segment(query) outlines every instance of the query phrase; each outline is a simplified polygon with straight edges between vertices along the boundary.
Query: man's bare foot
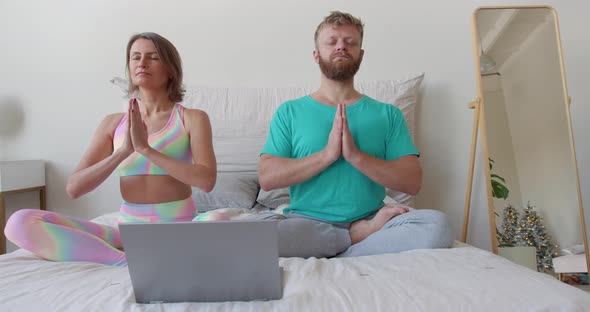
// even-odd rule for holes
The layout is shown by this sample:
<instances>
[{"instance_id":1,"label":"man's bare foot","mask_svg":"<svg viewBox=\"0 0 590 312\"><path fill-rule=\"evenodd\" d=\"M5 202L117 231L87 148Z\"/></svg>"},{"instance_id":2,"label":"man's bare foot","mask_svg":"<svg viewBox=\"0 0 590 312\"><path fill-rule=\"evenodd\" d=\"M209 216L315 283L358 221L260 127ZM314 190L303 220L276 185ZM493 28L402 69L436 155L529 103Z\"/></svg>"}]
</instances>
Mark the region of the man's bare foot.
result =
<instances>
[{"instance_id":1,"label":"man's bare foot","mask_svg":"<svg viewBox=\"0 0 590 312\"><path fill-rule=\"evenodd\" d=\"M351 224L349 232L352 244L358 243L363 240L370 235L374 233L383 227L389 220L398 215L408 212L408 210L406 207L396 206L383 206L377 213L373 219L369 220L362 220L356 221Z\"/></svg>"}]
</instances>

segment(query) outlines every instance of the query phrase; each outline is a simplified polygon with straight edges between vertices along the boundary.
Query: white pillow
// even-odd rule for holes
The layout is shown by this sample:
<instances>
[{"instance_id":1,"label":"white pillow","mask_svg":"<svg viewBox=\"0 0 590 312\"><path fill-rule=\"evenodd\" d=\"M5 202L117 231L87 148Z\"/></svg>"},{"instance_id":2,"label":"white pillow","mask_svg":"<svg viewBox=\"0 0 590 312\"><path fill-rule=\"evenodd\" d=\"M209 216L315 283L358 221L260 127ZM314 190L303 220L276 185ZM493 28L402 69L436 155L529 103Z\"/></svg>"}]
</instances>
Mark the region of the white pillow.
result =
<instances>
[{"instance_id":1,"label":"white pillow","mask_svg":"<svg viewBox=\"0 0 590 312\"><path fill-rule=\"evenodd\" d=\"M215 186L211 192L206 193L197 188L193 188L192 198L195 202L199 213L222 208L236 208L251 209L255 204L259 188L257 175L249 173L244 174L242 173L219 173L217 176L217 181Z\"/></svg>"},{"instance_id":2,"label":"white pillow","mask_svg":"<svg viewBox=\"0 0 590 312\"><path fill-rule=\"evenodd\" d=\"M282 205L290 203L290 199L289 188L285 187L286 188L281 188L268 191L264 191L261 188L256 201L260 204L269 208L275 209Z\"/></svg>"},{"instance_id":3,"label":"white pillow","mask_svg":"<svg viewBox=\"0 0 590 312\"><path fill-rule=\"evenodd\" d=\"M187 86L183 103L184 107L201 109L208 113L211 122L213 133L213 143L218 165L218 172L223 173L250 173L257 174L259 155L262 148L265 143L271 119L276 110L283 102L305 96L316 90L318 86L307 86L276 88L244 88ZM425 73L421 73L403 80L374 81L360 82L356 83L357 90L377 100L387 103L391 103L402 111L408 125L410 133L414 138L415 128L414 117L419 88ZM387 190L388 196L403 204L411 205L412 196L392 190ZM119 78L114 78L111 82L121 88L125 85L124 80ZM259 195L269 200L260 202L278 202L262 190ZM284 193L275 192L283 201Z\"/></svg>"},{"instance_id":4,"label":"white pillow","mask_svg":"<svg viewBox=\"0 0 590 312\"><path fill-rule=\"evenodd\" d=\"M266 139L271 119L275 111L282 102L308 94L310 89L302 88L241 88L219 87L188 87L182 105L189 108L198 108L208 113L212 125L214 150L218 161L218 172L242 172L257 173L259 156Z\"/></svg>"},{"instance_id":5,"label":"white pillow","mask_svg":"<svg viewBox=\"0 0 590 312\"><path fill-rule=\"evenodd\" d=\"M182 104L189 108L198 108L208 113L211 122L213 133L213 142L220 172L257 172L259 153L265 143L271 119L275 111L283 102L305 96L316 90L318 86L300 86L299 87L265 88L198 87L188 87ZM391 103L400 109L406 119L412 138L414 134L414 114L419 88L424 76L424 72L407 79L398 81L370 81L357 83L356 88L361 92L377 100L387 103Z\"/></svg>"}]
</instances>

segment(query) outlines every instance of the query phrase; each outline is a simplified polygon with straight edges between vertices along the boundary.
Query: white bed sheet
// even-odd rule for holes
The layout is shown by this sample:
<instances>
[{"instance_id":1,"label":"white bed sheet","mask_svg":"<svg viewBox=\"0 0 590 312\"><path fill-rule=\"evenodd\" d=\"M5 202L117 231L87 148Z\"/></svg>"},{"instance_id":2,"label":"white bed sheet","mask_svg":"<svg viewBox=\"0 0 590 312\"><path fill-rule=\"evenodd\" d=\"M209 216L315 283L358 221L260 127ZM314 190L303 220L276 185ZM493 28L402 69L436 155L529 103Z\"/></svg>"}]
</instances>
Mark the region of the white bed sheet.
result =
<instances>
[{"instance_id":1,"label":"white bed sheet","mask_svg":"<svg viewBox=\"0 0 590 312\"><path fill-rule=\"evenodd\" d=\"M135 303L127 267L113 267L83 262L61 263L45 261L22 249L0 257L0 311L257 311L538 311L590 311L590 294L558 281L550 276L532 271L486 251L462 244L457 244L453 249L417 250L395 254L337 259L324 259L280 258L280 265L284 268L283 283L283 299L273 301L261 302L185 303L141 305Z\"/></svg>"}]
</instances>

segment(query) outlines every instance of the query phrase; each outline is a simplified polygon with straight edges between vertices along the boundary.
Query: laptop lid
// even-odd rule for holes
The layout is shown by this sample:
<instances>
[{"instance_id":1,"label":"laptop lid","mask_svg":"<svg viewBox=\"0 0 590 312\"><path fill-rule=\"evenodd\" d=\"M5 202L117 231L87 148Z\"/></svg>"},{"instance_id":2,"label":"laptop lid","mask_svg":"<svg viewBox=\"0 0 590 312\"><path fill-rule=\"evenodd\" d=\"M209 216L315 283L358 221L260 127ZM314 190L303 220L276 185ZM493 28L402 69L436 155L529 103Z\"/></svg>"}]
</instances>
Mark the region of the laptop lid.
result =
<instances>
[{"instance_id":1,"label":"laptop lid","mask_svg":"<svg viewBox=\"0 0 590 312\"><path fill-rule=\"evenodd\" d=\"M280 299L282 295L281 271L278 264L278 252L277 221L273 220L247 221L166 222L144 223L121 223L119 226L128 264L129 271L137 303L176 302L209 302L265 300Z\"/></svg>"}]
</instances>

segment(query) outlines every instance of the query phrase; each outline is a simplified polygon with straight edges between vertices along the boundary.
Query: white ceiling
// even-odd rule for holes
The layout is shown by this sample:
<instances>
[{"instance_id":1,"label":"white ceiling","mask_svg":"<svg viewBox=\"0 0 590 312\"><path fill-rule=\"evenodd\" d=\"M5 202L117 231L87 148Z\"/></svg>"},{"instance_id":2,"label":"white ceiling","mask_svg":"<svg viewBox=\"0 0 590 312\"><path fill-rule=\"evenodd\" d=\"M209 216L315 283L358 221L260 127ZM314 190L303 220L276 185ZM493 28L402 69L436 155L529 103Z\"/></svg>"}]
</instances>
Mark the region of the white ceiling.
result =
<instances>
[{"instance_id":1,"label":"white ceiling","mask_svg":"<svg viewBox=\"0 0 590 312\"><path fill-rule=\"evenodd\" d=\"M552 21L553 17L549 9L541 8L531 8L529 9L482 9L477 12L477 27L478 35L481 39L480 48L483 48L484 52L493 58L497 64L496 70L501 69L503 64L507 62L511 57L517 53L531 35L546 22Z\"/></svg>"}]
</instances>

